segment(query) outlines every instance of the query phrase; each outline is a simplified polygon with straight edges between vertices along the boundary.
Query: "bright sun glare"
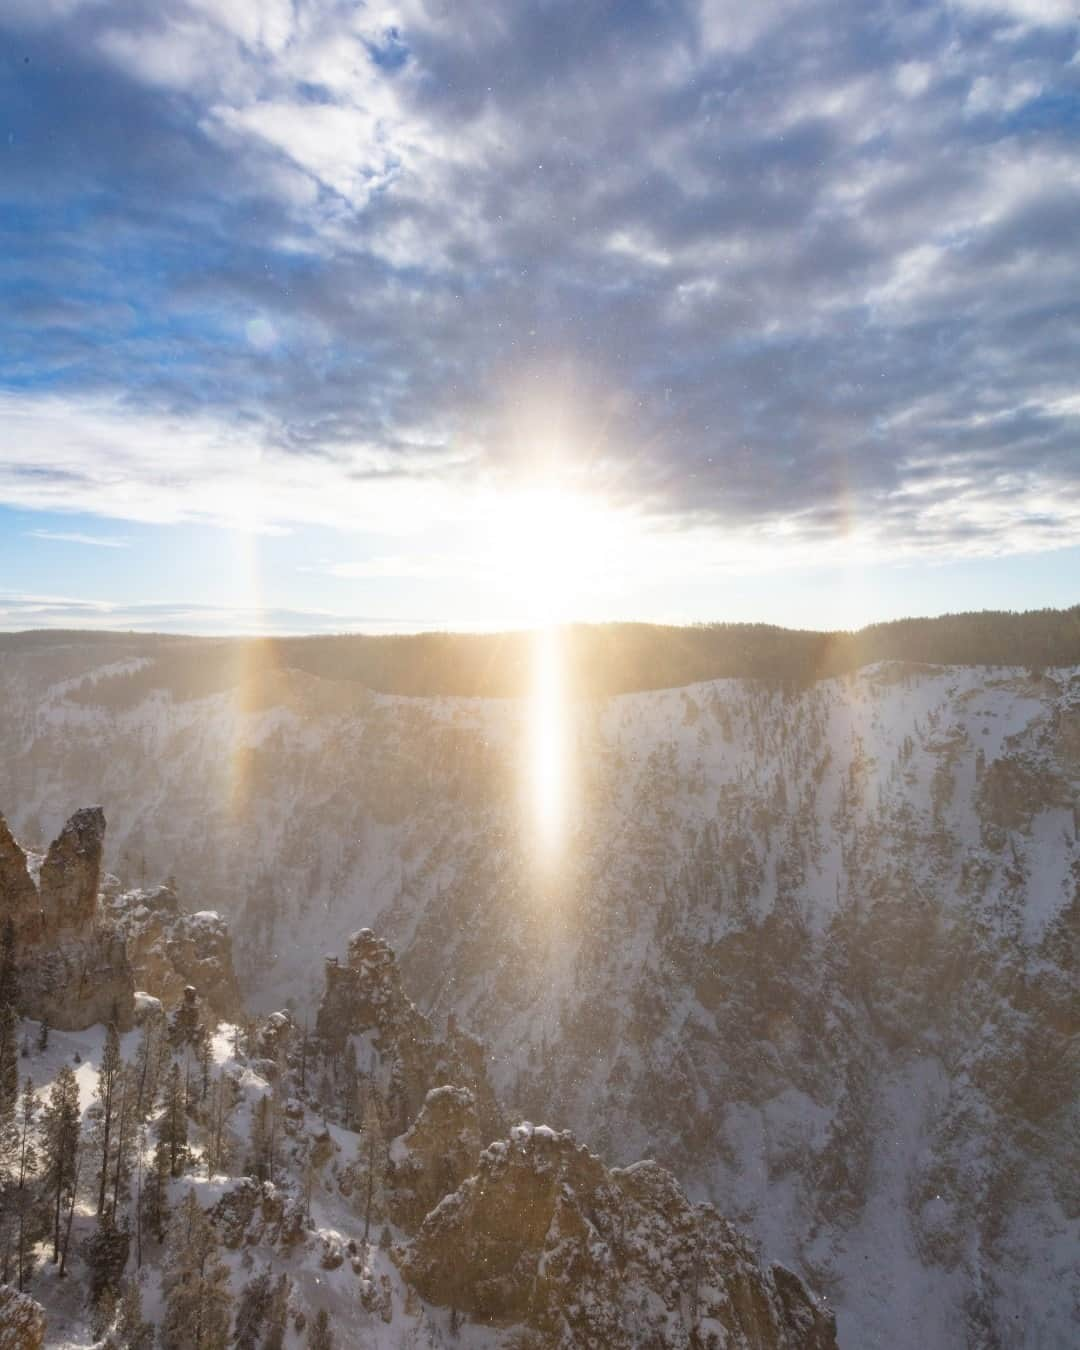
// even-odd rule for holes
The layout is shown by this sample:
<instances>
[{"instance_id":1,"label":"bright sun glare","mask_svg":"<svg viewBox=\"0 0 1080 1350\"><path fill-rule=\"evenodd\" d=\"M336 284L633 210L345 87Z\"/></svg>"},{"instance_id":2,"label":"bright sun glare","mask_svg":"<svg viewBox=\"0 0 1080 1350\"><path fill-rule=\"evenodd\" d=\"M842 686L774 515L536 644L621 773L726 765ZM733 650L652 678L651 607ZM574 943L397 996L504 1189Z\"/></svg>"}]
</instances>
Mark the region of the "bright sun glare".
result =
<instances>
[{"instance_id":1,"label":"bright sun glare","mask_svg":"<svg viewBox=\"0 0 1080 1350\"><path fill-rule=\"evenodd\" d=\"M502 499L498 515L496 553L502 572L501 585L511 590L517 612L532 629L530 697L528 711L528 796L537 855L547 866L555 862L563 850L569 813L570 706L561 626L572 619L583 594L602 590L612 542L612 517L596 502L553 485L539 484L511 491Z\"/></svg>"}]
</instances>

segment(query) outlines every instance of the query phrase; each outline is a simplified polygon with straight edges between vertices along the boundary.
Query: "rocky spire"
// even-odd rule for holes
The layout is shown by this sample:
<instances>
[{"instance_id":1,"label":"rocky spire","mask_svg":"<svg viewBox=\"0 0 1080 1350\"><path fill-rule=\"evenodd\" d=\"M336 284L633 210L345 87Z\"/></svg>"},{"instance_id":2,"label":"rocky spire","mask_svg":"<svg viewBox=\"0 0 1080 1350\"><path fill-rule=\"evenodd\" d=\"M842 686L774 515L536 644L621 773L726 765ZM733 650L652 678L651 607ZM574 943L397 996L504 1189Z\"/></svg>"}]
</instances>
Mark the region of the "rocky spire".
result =
<instances>
[{"instance_id":1,"label":"rocky spire","mask_svg":"<svg viewBox=\"0 0 1080 1350\"><path fill-rule=\"evenodd\" d=\"M83 931L92 924L96 909L106 823L102 807L94 806L76 810L51 846L41 869L40 894L46 929L53 931Z\"/></svg>"}]
</instances>

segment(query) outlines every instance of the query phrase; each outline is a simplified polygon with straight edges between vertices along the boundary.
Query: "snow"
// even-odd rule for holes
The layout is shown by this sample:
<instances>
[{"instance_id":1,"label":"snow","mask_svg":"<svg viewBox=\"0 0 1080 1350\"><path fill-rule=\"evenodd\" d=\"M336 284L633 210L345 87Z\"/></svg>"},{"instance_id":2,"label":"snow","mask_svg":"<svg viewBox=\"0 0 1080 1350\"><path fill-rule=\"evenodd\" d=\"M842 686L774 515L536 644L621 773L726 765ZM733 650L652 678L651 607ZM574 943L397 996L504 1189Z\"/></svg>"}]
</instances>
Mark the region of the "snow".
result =
<instances>
[{"instance_id":1,"label":"snow","mask_svg":"<svg viewBox=\"0 0 1080 1350\"><path fill-rule=\"evenodd\" d=\"M796 900L813 934L822 939L839 906L860 899L847 859L855 843L879 829L886 884L902 870L914 891L941 897L946 926L974 912L995 941L1034 949L1069 898L1079 852L1073 811L1059 804L1036 810L1030 828L1010 830L1004 850L987 845L978 808L977 766L1017 752L1052 757L1054 717L1072 695L1034 685L1022 669L898 668L884 662L789 697L737 679L621 696L574 709L574 736L589 770L584 807L573 814L574 865L558 897L538 896L530 883L513 782L528 707L513 700L400 699L377 695L341 715L290 707L244 710L228 694L182 705L158 698L114 715L33 690L44 721L41 762L66 738L96 750L84 793L76 769L60 780L39 769L29 778L24 811L55 823L82 800L106 798L113 860L161 839L150 869L180 874L183 900L200 904L199 921L237 913L249 883L265 870L277 879L283 911L274 964L260 971L254 1007L278 1008L291 996L309 1016L321 985L324 952L343 953L348 934L368 924L398 948L409 990L425 1010L454 1011L486 1039L492 1077L511 1110L534 1116L551 1108L526 1097L541 1057L570 1058L560 1039L584 1004L595 1001L614 1027L612 1044L575 1060L557 1086L563 1123L615 1162L662 1150L649 1124L633 1114L634 1089L685 1058L694 1072L714 1051L716 1018L695 989L670 979L664 896L678 890L678 870L712 828L724 843L745 828L761 871L742 910L731 903L731 877L716 865L724 903L678 913L687 947L701 950L771 913L779 893L785 844L783 823L760 823L779 784L805 865ZM782 1079L767 1100L725 1100L697 1169L680 1157L681 1179L751 1227L770 1257L836 1282L843 1343L957 1346L964 1293L962 1274L926 1264L912 1245L905 1187L937 1145L927 1134L944 1090L942 1058L892 1059L881 1072L879 1138L866 1211L850 1230L813 1233L796 1159L814 1156L827 1135L835 1102ZM1063 1323L1062 1275L1073 1232L1053 1197L1040 1194L1015 1213L1003 1244L1034 1272L1031 1293L1014 1274L999 1277L1029 1318L1040 1299L1055 1306L1045 1343ZM506 770L496 792L473 794L433 752L446 731ZM650 1040L634 1038L635 997L651 976L665 983L667 997ZM932 1196L920 1212L929 1234L950 1231L950 1201ZM949 1086L972 1111L979 1096L966 1066ZM238 1066L249 1105L270 1088L264 1077ZM272 768L244 782L235 765L258 753ZM938 822L952 851L936 857L928 845ZM708 1107L707 1084L696 1081L690 1098L698 1111ZM370 1039L355 1038L362 1069L372 1061ZM1079 671L1053 672L1063 691L1080 679ZM79 1077L87 1100L95 1073L87 1064ZM334 1143L352 1149L356 1141L332 1126ZM978 888L965 885L965 868L987 878ZM990 1021L971 1036L994 1037ZM857 784L842 820L843 795ZM613 1087L615 1060L625 1077Z\"/></svg>"}]
</instances>

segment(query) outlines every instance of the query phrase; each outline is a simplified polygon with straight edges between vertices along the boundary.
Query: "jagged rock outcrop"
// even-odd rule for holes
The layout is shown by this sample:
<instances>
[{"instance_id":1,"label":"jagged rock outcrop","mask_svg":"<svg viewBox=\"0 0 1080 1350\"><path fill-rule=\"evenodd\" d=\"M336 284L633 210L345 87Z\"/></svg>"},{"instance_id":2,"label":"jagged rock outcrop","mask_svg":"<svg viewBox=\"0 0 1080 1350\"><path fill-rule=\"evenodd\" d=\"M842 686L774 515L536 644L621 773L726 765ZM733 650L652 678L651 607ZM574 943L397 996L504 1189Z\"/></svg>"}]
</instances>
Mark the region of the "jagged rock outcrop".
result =
<instances>
[{"instance_id":1,"label":"jagged rock outcrop","mask_svg":"<svg viewBox=\"0 0 1080 1350\"><path fill-rule=\"evenodd\" d=\"M42 1350L45 1344L46 1320L43 1308L27 1294L18 1292L10 1285L0 1284L0 1350Z\"/></svg>"},{"instance_id":2,"label":"jagged rock outcrop","mask_svg":"<svg viewBox=\"0 0 1080 1350\"><path fill-rule=\"evenodd\" d=\"M755 1350L836 1350L834 1318L814 1301L796 1276L781 1267L762 1268L749 1245L709 1205L691 1205L671 1175L652 1161L610 1171L570 1134L524 1124L483 1152L476 1172L426 1216L412 1245L401 1255L402 1272L424 1297L482 1323L527 1325L545 1350L626 1350L644 1345L683 1350L692 1346Z\"/></svg>"},{"instance_id":3,"label":"jagged rock outcrop","mask_svg":"<svg viewBox=\"0 0 1080 1350\"><path fill-rule=\"evenodd\" d=\"M481 1127L487 1138L502 1130L501 1118L486 1072L484 1046L449 1019L445 1035L439 1038L430 1020L418 1011L403 989L399 967L391 947L368 929L361 929L350 938L346 965L331 956L326 963L326 986L317 1015L317 1034L332 1050L343 1051L349 1036L365 1036L370 1048L371 1062L361 1064L361 1070L384 1080L391 1109L390 1129L404 1132L418 1114L432 1083L452 1083L467 1088L473 1094Z\"/></svg>"},{"instance_id":4,"label":"jagged rock outcrop","mask_svg":"<svg viewBox=\"0 0 1080 1350\"><path fill-rule=\"evenodd\" d=\"M40 941L43 924L39 894L29 873L26 854L14 838L4 818L0 815L0 921L12 920L18 945Z\"/></svg>"},{"instance_id":5,"label":"jagged rock outcrop","mask_svg":"<svg viewBox=\"0 0 1080 1350\"><path fill-rule=\"evenodd\" d=\"M445 1195L457 1189L475 1169L481 1150L481 1136L475 1097L470 1090L447 1085L429 1090L419 1115L405 1134L394 1140L390 1147L387 1183L390 1215L394 1222L411 1233Z\"/></svg>"},{"instance_id":6,"label":"jagged rock outcrop","mask_svg":"<svg viewBox=\"0 0 1080 1350\"><path fill-rule=\"evenodd\" d=\"M73 814L49 849L41 869L39 886L45 931L50 934L84 933L96 916L106 824L104 813L99 806L80 809Z\"/></svg>"},{"instance_id":7,"label":"jagged rock outcrop","mask_svg":"<svg viewBox=\"0 0 1080 1350\"><path fill-rule=\"evenodd\" d=\"M120 1030L128 1030L134 1023L134 983L122 936L104 926L83 936L62 938L51 944L46 940L40 949L20 952L20 1008L24 1015L40 1020L45 1018L55 1029L78 1030L95 1024L115 1021Z\"/></svg>"},{"instance_id":8,"label":"jagged rock outcrop","mask_svg":"<svg viewBox=\"0 0 1080 1350\"><path fill-rule=\"evenodd\" d=\"M62 1029L79 1029L113 1019L122 1030L132 1026L134 1015L134 983L123 937L103 915L98 904L105 822L100 806L77 810L48 850L36 886L26 856L4 825L0 835L0 921L10 916L15 922L20 1012Z\"/></svg>"},{"instance_id":9,"label":"jagged rock outcrop","mask_svg":"<svg viewBox=\"0 0 1080 1350\"><path fill-rule=\"evenodd\" d=\"M222 1018L239 1018L242 1005L232 959L232 941L227 923L210 911L191 914L182 911L173 887L123 892L115 878L101 877L106 821L100 806L75 811L41 863L36 879L27 856L0 816L0 924L10 917L15 926L20 1012L61 1029L74 1030L114 1019L123 1030L134 1024L135 989L145 990L170 1011L182 1004L185 986L193 986L210 1011Z\"/></svg>"},{"instance_id":10,"label":"jagged rock outcrop","mask_svg":"<svg viewBox=\"0 0 1080 1350\"><path fill-rule=\"evenodd\" d=\"M222 1019L237 1020L242 1014L242 1001L233 962L232 939L228 923L214 911L183 912L175 889L167 884L153 889L124 892L111 897L110 911L124 937L137 988L155 996L170 1011L182 1004L185 986L194 986L207 1006Z\"/></svg>"}]
</instances>

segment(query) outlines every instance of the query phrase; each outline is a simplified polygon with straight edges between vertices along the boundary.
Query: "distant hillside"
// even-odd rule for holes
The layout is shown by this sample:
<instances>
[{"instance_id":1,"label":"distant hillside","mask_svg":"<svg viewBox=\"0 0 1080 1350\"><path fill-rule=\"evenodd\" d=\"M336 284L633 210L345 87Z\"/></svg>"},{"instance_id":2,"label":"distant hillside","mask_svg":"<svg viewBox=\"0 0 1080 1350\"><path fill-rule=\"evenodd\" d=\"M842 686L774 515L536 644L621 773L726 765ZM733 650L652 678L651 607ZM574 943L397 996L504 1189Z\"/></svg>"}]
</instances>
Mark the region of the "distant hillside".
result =
<instances>
[{"instance_id":1,"label":"distant hillside","mask_svg":"<svg viewBox=\"0 0 1080 1350\"><path fill-rule=\"evenodd\" d=\"M292 638L230 639L73 631L39 631L0 635L0 658L15 652L39 665L43 678L82 681L73 692L79 702L114 708L130 707L158 688L183 701L216 693L266 672L287 669L397 695L510 697L522 694L528 686L530 634L523 632L492 634L430 633L384 636L351 635ZM563 630L568 673L573 689L590 696L676 687L722 677L760 678L800 686L880 660L947 665L1065 666L1080 663L1080 605L1068 609L1025 612L987 611L876 624L853 633L791 630L764 624L718 624L683 627L646 624L573 625Z\"/></svg>"}]
</instances>

